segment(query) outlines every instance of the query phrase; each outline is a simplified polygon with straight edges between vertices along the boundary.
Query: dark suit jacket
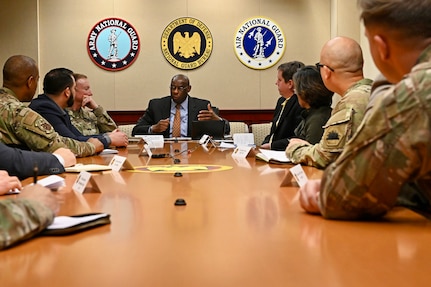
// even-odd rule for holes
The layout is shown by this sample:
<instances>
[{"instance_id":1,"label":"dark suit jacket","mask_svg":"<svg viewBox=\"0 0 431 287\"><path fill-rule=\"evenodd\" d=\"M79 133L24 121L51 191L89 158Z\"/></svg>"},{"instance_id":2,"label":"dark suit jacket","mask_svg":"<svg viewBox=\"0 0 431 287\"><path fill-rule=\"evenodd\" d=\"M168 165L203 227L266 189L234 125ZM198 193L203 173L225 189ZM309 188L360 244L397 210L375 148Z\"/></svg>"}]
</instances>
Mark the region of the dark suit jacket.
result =
<instances>
[{"instance_id":1,"label":"dark suit jacket","mask_svg":"<svg viewBox=\"0 0 431 287\"><path fill-rule=\"evenodd\" d=\"M71 122L69 114L64 110L59 107L56 103L45 94L41 94L36 98L32 100L29 106L31 109L39 113L43 117L52 125L56 132L62 136L74 139L82 142L86 142L90 138L96 138L100 140L103 144L104 148L108 148L110 144L110 139L108 143L108 137L103 134L85 136L78 130L76 128Z\"/></svg>"},{"instance_id":2,"label":"dark suit jacket","mask_svg":"<svg viewBox=\"0 0 431 287\"><path fill-rule=\"evenodd\" d=\"M20 180L28 177L33 176L33 171L35 164L38 166L38 175L55 174L61 173L65 171L62 165L55 156L49 153L43 152L37 152L22 150L15 148L10 147L0 142L0 170L4 170L8 171L9 175L13 176L17 176Z\"/></svg>"},{"instance_id":3,"label":"dark suit jacket","mask_svg":"<svg viewBox=\"0 0 431 287\"><path fill-rule=\"evenodd\" d=\"M279 116L280 112L282 108L282 104L285 100L285 97L280 97L277 102L275 109L271 127L270 134L266 136L262 144L269 143L270 137L274 134L271 145L271 149L276 150L285 150L289 142L288 139L296 136L295 135L294 131L301 120L301 111L304 109L300 107L298 102L297 95L293 95L289 100L286 105L281 116L280 120L278 125L276 127L276 122Z\"/></svg>"},{"instance_id":4,"label":"dark suit jacket","mask_svg":"<svg viewBox=\"0 0 431 287\"><path fill-rule=\"evenodd\" d=\"M132 131L132 135L143 135L148 134L149 127L157 123L162 119L170 118L171 100L171 96L166 96L166 97L154 99L150 100L148 107L144 115L140 118L135 126ZM207 110L207 106L210 102L206 100L196 98L188 96L188 123L187 136L190 137L191 135L191 122L199 119L197 117L200 110ZM225 124L225 132L227 135L230 131L229 121L224 120ZM163 134L164 138L170 137L170 127ZM219 110L215 109L216 113Z\"/></svg>"}]
</instances>

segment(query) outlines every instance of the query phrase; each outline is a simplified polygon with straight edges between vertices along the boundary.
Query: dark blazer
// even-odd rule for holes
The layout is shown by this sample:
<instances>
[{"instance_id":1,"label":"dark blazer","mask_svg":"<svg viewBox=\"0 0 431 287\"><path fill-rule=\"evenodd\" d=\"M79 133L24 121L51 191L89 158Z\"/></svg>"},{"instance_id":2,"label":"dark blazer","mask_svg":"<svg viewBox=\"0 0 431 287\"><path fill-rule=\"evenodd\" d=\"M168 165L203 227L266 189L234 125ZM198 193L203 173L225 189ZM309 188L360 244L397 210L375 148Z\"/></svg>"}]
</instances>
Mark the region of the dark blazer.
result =
<instances>
[{"instance_id":1,"label":"dark blazer","mask_svg":"<svg viewBox=\"0 0 431 287\"><path fill-rule=\"evenodd\" d=\"M57 174L65 171L63 166L55 156L49 153L43 152L28 151L10 147L0 142L0 170L5 170L12 176L17 176L21 180L31 176L33 176L33 170L36 164L38 168L38 175Z\"/></svg>"},{"instance_id":2,"label":"dark blazer","mask_svg":"<svg viewBox=\"0 0 431 287\"><path fill-rule=\"evenodd\" d=\"M82 142L86 142L90 138L96 138L100 140L103 144L104 148L108 148L110 144L110 140L108 136L105 137L103 134L95 135L85 136L78 130L73 125L67 112L59 107L54 101L44 94L41 94L36 98L32 100L29 106L31 109L37 112L49 122L53 127L56 132L62 136L74 139Z\"/></svg>"},{"instance_id":3,"label":"dark blazer","mask_svg":"<svg viewBox=\"0 0 431 287\"><path fill-rule=\"evenodd\" d=\"M321 106L317 108L304 109L301 114L302 120L295 130L296 137L304 140L308 142L313 145L319 143L322 137L324 131L323 127L327 122L331 115L332 109L330 106Z\"/></svg>"},{"instance_id":4,"label":"dark blazer","mask_svg":"<svg viewBox=\"0 0 431 287\"><path fill-rule=\"evenodd\" d=\"M139 135L143 135L148 134L149 128L153 125L157 123L162 119L170 118L171 100L171 96L166 96L166 97L154 99L150 100L148 107L144 115L140 118L135 126L132 131L132 136ZM207 110L207 106L210 102L209 101L188 96L188 123L187 136L190 137L191 135L191 126L192 121L198 120L198 115L200 110ZM225 125L225 133L229 134L230 130L230 126L228 121L224 119ZM170 137L170 127L164 133L163 131L163 136L166 138ZM218 115L218 111L216 108L215 111Z\"/></svg>"},{"instance_id":5,"label":"dark blazer","mask_svg":"<svg viewBox=\"0 0 431 287\"><path fill-rule=\"evenodd\" d=\"M271 149L276 150L285 150L289 142L288 139L296 136L295 135L294 130L301 121L301 113L302 109L298 102L297 95L295 94L290 98L285 107L282 114L278 126L276 123L282 108L282 104L285 100L285 97L280 97L277 102L275 109L271 127L270 134L266 136L262 144L269 143L270 138L274 133L273 139L271 145Z\"/></svg>"}]
</instances>

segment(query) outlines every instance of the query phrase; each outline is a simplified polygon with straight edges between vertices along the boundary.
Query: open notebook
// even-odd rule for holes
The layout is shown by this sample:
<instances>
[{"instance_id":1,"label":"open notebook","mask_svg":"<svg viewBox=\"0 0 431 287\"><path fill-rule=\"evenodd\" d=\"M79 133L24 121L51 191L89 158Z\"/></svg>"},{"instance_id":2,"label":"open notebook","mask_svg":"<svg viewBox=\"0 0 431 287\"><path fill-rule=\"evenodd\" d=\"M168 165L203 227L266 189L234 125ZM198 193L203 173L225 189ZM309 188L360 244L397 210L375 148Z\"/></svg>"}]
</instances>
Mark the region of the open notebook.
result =
<instances>
[{"instance_id":1,"label":"open notebook","mask_svg":"<svg viewBox=\"0 0 431 287\"><path fill-rule=\"evenodd\" d=\"M285 151L278 151L262 149L259 149L259 153L256 154L256 159L264 161L268 163L281 164L287 164L291 163L291 161L286 155Z\"/></svg>"}]
</instances>

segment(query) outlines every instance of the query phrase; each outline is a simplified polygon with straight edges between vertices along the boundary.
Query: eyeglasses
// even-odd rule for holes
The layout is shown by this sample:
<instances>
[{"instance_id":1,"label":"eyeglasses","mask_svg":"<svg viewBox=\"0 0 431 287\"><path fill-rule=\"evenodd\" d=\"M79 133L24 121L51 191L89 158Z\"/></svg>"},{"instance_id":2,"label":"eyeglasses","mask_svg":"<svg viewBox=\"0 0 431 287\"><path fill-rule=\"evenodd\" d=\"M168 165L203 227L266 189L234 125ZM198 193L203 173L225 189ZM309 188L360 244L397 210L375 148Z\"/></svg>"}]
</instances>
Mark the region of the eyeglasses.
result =
<instances>
[{"instance_id":1,"label":"eyeglasses","mask_svg":"<svg viewBox=\"0 0 431 287\"><path fill-rule=\"evenodd\" d=\"M323 64L322 64L319 62L315 64L318 70L319 70L323 67L325 66L330 70L333 72L335 71L334 69L327 65Z\"/></svg>"},{"instance_id":2,"label":"eyeglasses","mask_svg":"<svg viewBox=\"0 0 431 287\"><path fill-rule=\"evenodd\" d=\"M170 88L172 91L177 89L181 92L187 89L189 87L187 86L170 86Z\"/></svg>"}]
</instances>

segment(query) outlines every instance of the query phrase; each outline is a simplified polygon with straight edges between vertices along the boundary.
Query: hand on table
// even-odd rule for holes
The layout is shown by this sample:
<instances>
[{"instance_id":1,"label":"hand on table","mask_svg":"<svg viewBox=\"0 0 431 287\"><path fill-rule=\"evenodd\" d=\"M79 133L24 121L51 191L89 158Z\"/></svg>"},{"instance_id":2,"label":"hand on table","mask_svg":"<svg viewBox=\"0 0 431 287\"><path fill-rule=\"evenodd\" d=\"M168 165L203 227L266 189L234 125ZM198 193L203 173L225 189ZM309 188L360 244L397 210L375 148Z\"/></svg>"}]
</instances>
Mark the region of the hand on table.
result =
<instances>
[{"instance_id":1,"label":"hand on table","mask_svg":"<svg viewBox=\"0 0 431 287\"><path fill-rule=\"evenodd\" d=\"M46 206L52 210L54 214L57 214L59 210L59 204L57 199L56 198L49 189L38 184L33 184L35 185L31 185L25 186L18 197L18 198L22 198L36 201Z\"/></svg>"},{"instance_id":2,"label":"hand on table","mask_svg":"<svg viewBox=\"0 0 431 287\"><path fill-rule=\"evenodd\" d=\"M310 213L317 214L321 214L320 209L318 204L319 200L319 197L321 181L320 179L316 179L312 180L308 180L304 186L299 190L300 194L300 198L299 199L301 207L305 210Z\"/></svg>"},{"instance_id":3,"label":"hand on table","mask_svg":"<svg viewBox=\"0 0 431 287\"><path fill-rule=\"evenodd\" d=\"M9 176L8 172L3 170L0 170L0 195L1 195L5 194L11 190L15 189L22 189L22 187L21 183L17 177L13 176Z\"/></svg>"}]
</instances>

